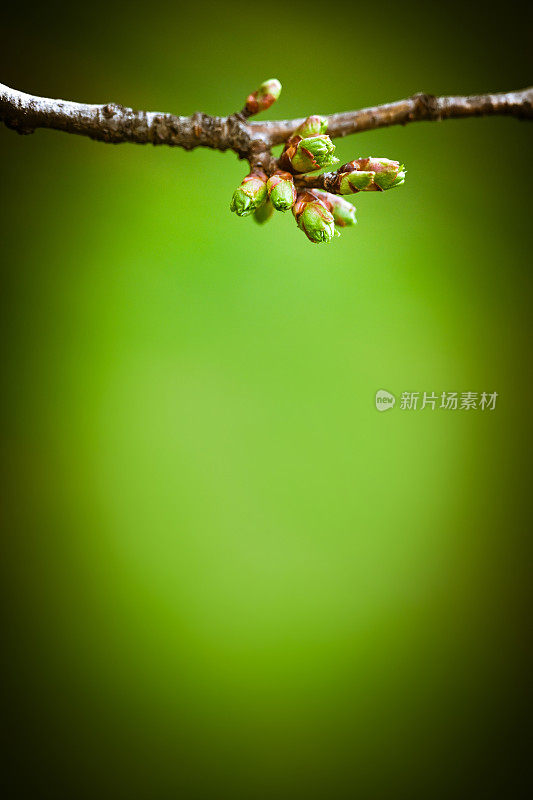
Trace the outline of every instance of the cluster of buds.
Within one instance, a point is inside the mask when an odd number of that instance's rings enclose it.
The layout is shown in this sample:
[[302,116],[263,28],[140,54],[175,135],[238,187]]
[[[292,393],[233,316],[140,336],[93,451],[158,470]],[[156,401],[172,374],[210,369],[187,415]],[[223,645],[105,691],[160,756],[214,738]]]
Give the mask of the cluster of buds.
[[[292,208],[298,226],[313,243],[329,242],[339,234],[337,228],[356,224],[355,207],[341,196],[364,191],[383,191],[402,185],[405,179],[405,169],[399,162],[384,158],[359,158],[322,177],[318,172],[340,161],[335,156],[335,145],[327,134],[328,118],[313,114],[300,124],[286,142],[282,153],[277,162],[277,169],[268,177],[262,169],[253,169],[234,192],[230,208],[240,216],[253,215],[258,223],[269,221],[275,210],[284,212]],[[275,78],[262,83],[259,89],[248,96],[243,112],[244,116],[250,116],[269,108],[281,93],[281,84]],[[330,191],[312,187],[317,185],[326,186]],[[317,173],[317,177],[310,175],[303,177],[307,173]]]

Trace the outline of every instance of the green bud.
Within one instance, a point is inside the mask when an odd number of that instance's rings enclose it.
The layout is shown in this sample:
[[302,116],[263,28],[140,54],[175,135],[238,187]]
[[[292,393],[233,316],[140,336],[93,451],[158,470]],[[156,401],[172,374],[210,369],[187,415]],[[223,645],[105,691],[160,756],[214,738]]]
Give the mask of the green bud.
[[255,207],[251,198],[243,189],[239,188],[234,192],[230,206],[230,210],[235,212],[239,216],[246,216],[251,213]]
[[315,115],[311,115],[295,131],[293,135],[297,135],[303,138],[326,133],[328,122],[326,117]]
[[241,184],[234,192],[230,206],[230,209],[240,216],[246,216],[250,214],[264,202],[267,196],[266,182],[267,178],[263,172],[257,171],[250,174],[244,178]]
[[294,170],[301,173],[312,171],[326,167],[338,162],[338,159],[333,156],[335,150],[335,146],[328,135],[317,135],[310,137],[304,138],[297,144],[295,152],[291,159],[291,164]]
[[279,211],[286,211],[290,209],[294,203],[295,199],[296,191],[294,186],[292,186],[286,182],[281,182],[271,191],[271,201],[273,206]]
[[300,228],[313,243],[330,242],[334,237],[339,235],[335,229],[333,216],[324,203],[311,191],[306,191],[299,195],[293,209],[293,213]]
[[384,158],[367,157],[355,160],[344,165],[338,170],[336,189],[339,193],[344,194],[360,191],[383,191],[401,185],[405,179],[405,169],[399,162]]
[[[399,162],[384,158],[368,158],[366,159],[358,159],[361,169],[375,172],[374,182],[380,189],[385,190],[393,187],[393,185],[397,185],[396,180],[399,172],[403,170],[403,166]],[[405,171],[402,176],[405,177]]]
[[282,212],[291,209],[296,199],[296,190],[292,175],[286,172],[279,170],[270,177],[267,183],[267,187],[270,199],[275,209]]
[[269,108],[279,97],[282,89],[281,83],[276,79],[269,79],[262,83],[258,90],[248,96],[245,106],[245,110],[248,115],[254,115]]
[[404,170],[402,165],[396,177],[393,182],[392,182],[388,188],[395,188],[398,186],[402,185],[405,181],[406,170]]
[[254,211],[254,218],[257,223],[263,224],[269,220],[272,216],[274,212],[274,208],[271,202],[267,201],[265,202]]
[[334,216],[335,224],[340,227],[344,227],[354,225],[357,221],[355,216],[356,210],[354,206],[349,202],[345,201],[341,197],[337,197],[337,200],[333,204],[332,212]]
[[261,99],[268,96],[272,97],[274,101],[278,99],[281,93],[282,87],[281,82],[277,79],[269,79],[263,82],[257,91],[257,98]]
[[374,174],[373,172],[356,172],[340,173],[339,176],[339,193],[343,195],[366,190],[372,185]]
[[[355,225],[357,221],[355,216],[356,210],[352,204],[345,201],[344,202],[338,202],[333,205],[333,212],[335,224],[341,227]],[[343,199],[339,197],[339,201]]]
[[336,234],[334,224],[334,220],[333,216],[322,204],[318,203],[308,203],[298,219],[298,225],[313,243],[330,242]]

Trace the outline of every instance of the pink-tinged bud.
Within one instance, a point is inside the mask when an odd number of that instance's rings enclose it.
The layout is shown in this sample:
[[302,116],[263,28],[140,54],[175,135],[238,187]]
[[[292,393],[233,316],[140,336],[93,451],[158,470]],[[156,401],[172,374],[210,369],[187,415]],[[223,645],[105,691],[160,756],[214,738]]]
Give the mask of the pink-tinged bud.
[[268,109],[279,97],[282,89],[281,83],[276,79],[270,79],[261,84],[258,90],[249,95],[246,101],[245,108],[246,113],[251,116]]
[[383,158],[370,158],[361,158],[348,163],[339,168],[334,188],[340,194],[349,194],[361,191],[383,191],[401,185],[405,179],[405,170],[399,162]]
[[284,171],[278,170],[270,177],[267,183],[267,187],[272,205],[279,211],[285,211],[291,208],[294,204],[297,195],[293,177],[290,173]]
[[398,184],[397,179],[401,171],[405,177],[405,172],[400,162],[384,158],[369,157],[365,158],[357,159],[358,169],[362,171],[371,171],[375,173],[374,179],[374,183],[383,190],[389,189]]
[[319,115],[311,115],[294,131],[293,137],[297,135],[303,137],[303,138],[323,134],[326,132],[328,124],[327,118]]
[[325,204],[328,209],[333,215],[335,224],[340,227],[350,226],[356,224],[355,214],[356,210],[354,206],[342,197],[322,190],[315,189],[311,192]]
[[400,168],[400,163],[391,159],[370,157],[356,159],[352,164],[356,165],[356,169],[363,171],[371,171],[378,173],[398,172]]

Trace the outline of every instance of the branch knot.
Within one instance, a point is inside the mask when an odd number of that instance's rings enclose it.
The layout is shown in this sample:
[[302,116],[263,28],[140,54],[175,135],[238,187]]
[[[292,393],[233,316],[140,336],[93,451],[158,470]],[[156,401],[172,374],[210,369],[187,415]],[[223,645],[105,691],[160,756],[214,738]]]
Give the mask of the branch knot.
[[417,119],[436,121],[441,120],[441,115],[439,107],[439,102],[436,96],[426,93],[417,93],[412,98],[414,104],[414,108],[409,115],[409,121],[413,121]]

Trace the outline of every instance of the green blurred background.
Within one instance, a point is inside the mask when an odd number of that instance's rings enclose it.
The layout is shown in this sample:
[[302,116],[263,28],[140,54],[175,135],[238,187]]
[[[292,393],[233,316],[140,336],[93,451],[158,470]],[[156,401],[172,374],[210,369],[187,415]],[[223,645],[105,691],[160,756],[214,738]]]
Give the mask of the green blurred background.
[[[308,798],[519,797],[526,772],[529,666],[531,373],[530,126],[507,118],[417,124],[362,134],[338,142],[341,161],[364,155],[396,157],[408,166],[407,184],[394,192],[356,196],[359,224],[329,246],[310,245],[289,215],[277,215],[263,228],[229,213],[229,199],[245,168],[232,154],[99,143],[47,130],[25,138],[1,127],[4,520],[5,674],[9,798]],[[314,2],[281,4],[276,0],[262,8],[248,4],[50,4],[5,12],[0,59],[2,82],[35,94],[180,113],[231,113],[261,80],[276,75],[285,86],[280,100],[263,118],[333,112],[394,100],[422,90],[444,95],[518,89],[531,83],[528,22],[519,8]],[[375,411],[373,394],[382,387],[391,391],[498,391],[495,412]]]

